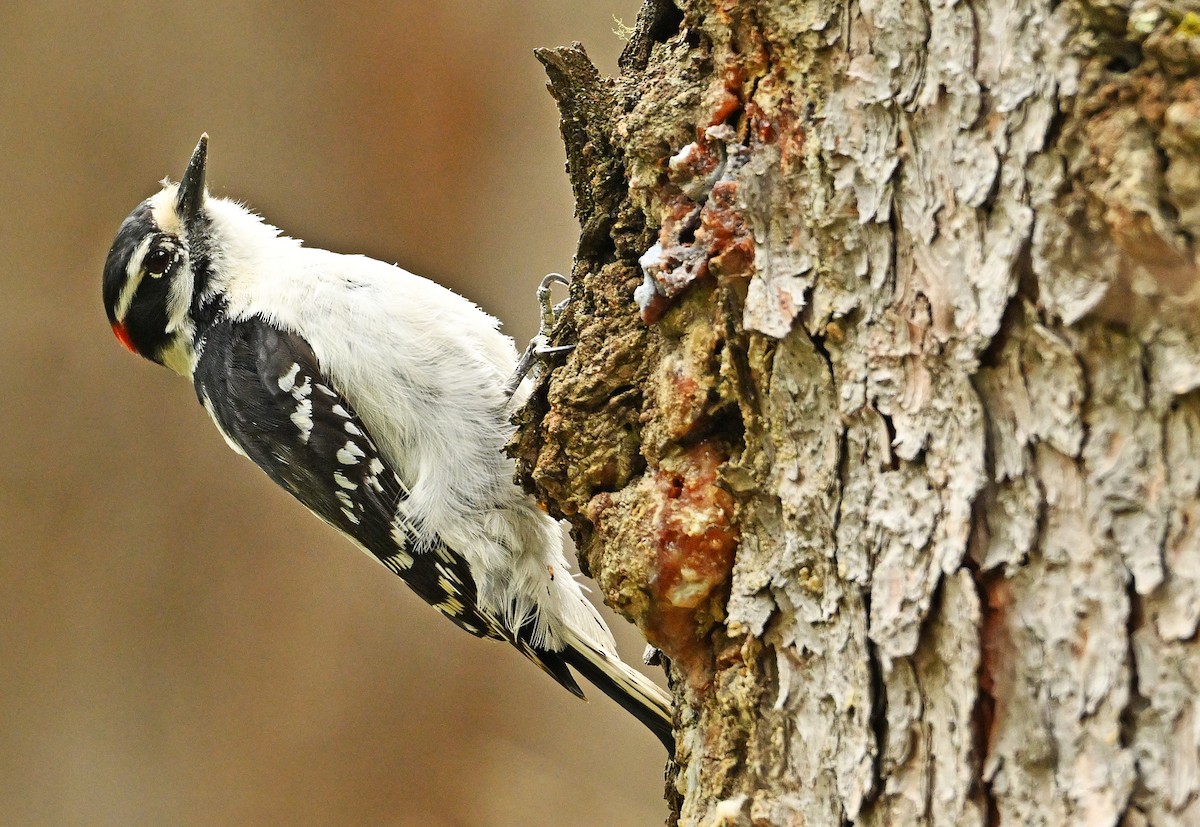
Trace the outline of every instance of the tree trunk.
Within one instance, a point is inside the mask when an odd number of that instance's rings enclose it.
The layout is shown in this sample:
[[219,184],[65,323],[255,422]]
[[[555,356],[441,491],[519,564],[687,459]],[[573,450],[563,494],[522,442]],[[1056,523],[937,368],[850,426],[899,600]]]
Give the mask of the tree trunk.
[[615,80],[601,80],[579,46],[540,53],[560,108],[582,232],[568,308],[553,338],[578,347],[547,369],[512,447],[525,480],[573,529],[583,563],[613,605],[666,654],[677,703],[677,749],[668,784],[673,815],[682,825],[1200,824],[1200,393],[1200,346],[1194,289],[1200,210],[1200,18],[1183,6],[1148,0],[1052,4],[1045,0],[736,2],[728,0],[647,0]]

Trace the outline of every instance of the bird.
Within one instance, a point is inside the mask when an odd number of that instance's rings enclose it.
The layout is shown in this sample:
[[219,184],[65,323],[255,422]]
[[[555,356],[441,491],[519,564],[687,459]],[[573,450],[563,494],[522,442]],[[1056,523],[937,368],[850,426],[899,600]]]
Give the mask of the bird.
[[207,192],[208,135],[201,136],[178,183],[167,180],[122,221],[103,265],[103,301],[113,333],[129,351],[191,380],[199,400],[232,450],[248,458],[304,506],[393,574],[457,627],[477,637],[507,642],[577,697],[585,697],[572,668],[648,727],[670,752],[674,747],[671,696],[619,658],[611,632],[570,571],[558,525],[513,479],[513,462],[502,450],[513,430],[511,414],[529,390],[513,379],[517,350],[496,319],[448,288],[380,260],[310,247],[292,238],[240,203]]

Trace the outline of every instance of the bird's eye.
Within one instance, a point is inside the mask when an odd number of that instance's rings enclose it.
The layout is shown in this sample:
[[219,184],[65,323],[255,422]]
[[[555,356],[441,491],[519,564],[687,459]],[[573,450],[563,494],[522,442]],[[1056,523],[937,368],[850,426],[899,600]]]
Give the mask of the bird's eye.
[[146,272],[153,277],[158,277],[163,275],[171,264],[173,257],[171,253],[165,248],[157,248],[149,253],[145,258],[144,265]]

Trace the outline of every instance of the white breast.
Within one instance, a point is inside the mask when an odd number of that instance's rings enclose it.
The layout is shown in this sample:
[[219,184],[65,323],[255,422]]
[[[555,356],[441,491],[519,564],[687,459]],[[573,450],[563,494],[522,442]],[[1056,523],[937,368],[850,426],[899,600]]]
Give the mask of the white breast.
[[477,581],[480,603],[515,629],[541,606],[534,641],[558,648],[562,641],[555,624],[564,620],[601,650],[612,652],[611,635],[582,595],[566,564],[559,527],[513,481],[513,463],[502,451],[512,431],[505,388],[517,359],[512,341],[498,331],[497,321],[466,299],[422,277],[372,259],[302,247],[228,202],[219,202],[214,221],[234,221],[219,252],[224,291],[234,319],[260,315],[306,338],[334,387],[354,406],[383,455],[411,491],[401,509],[426,542],[437,536],[466,558]]
[[229,291],[246,299],[244,306],[229,308],[236,317],[260,314],[306,338],[333,384],[359,413],[383,453],[411,490],[410,516],[419,525],[441,534],[465,512],[486,508],[497,498],[496,484],[511,477],[501,450],[508,434],[503,387],[516,360],[512,341],[498,332],[496,321],[465,299],[421,277],[372,259],[296,247],[286,256],[258,269],[249,288]]

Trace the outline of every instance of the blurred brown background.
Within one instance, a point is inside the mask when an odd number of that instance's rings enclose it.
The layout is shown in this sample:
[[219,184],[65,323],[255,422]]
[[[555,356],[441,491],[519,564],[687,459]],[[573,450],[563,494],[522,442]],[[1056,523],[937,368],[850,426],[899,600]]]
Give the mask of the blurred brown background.
[[[487,3],[437,2],[185,6],[24,2],[0,4],[0,422],[4,460],[0,465],[0,823],[21,825],[649,825],[661,823],[662,750],[657,741],[603,698],[580,704],[508,649],[464,636],[277,490],[253,466],[229,452],[183,380],[122,351],[109,332],[100,301],[100,268],[117,224],[166,175],[178,177],[201,130],[211,134],[209,182],[213,192],[243,199],[291,234],[332,250],[373,254],[439,280],[482,303],[522,344],[535,329],[534,286],[545,271],[569,270],[576,232],[555,111],[531,48],[582,40],[604,72],[612,73],[620,47],[614,17],[633,23],[637,0],[531,0]],[[617,622],[627,657],[641,654],[637,636]]]

